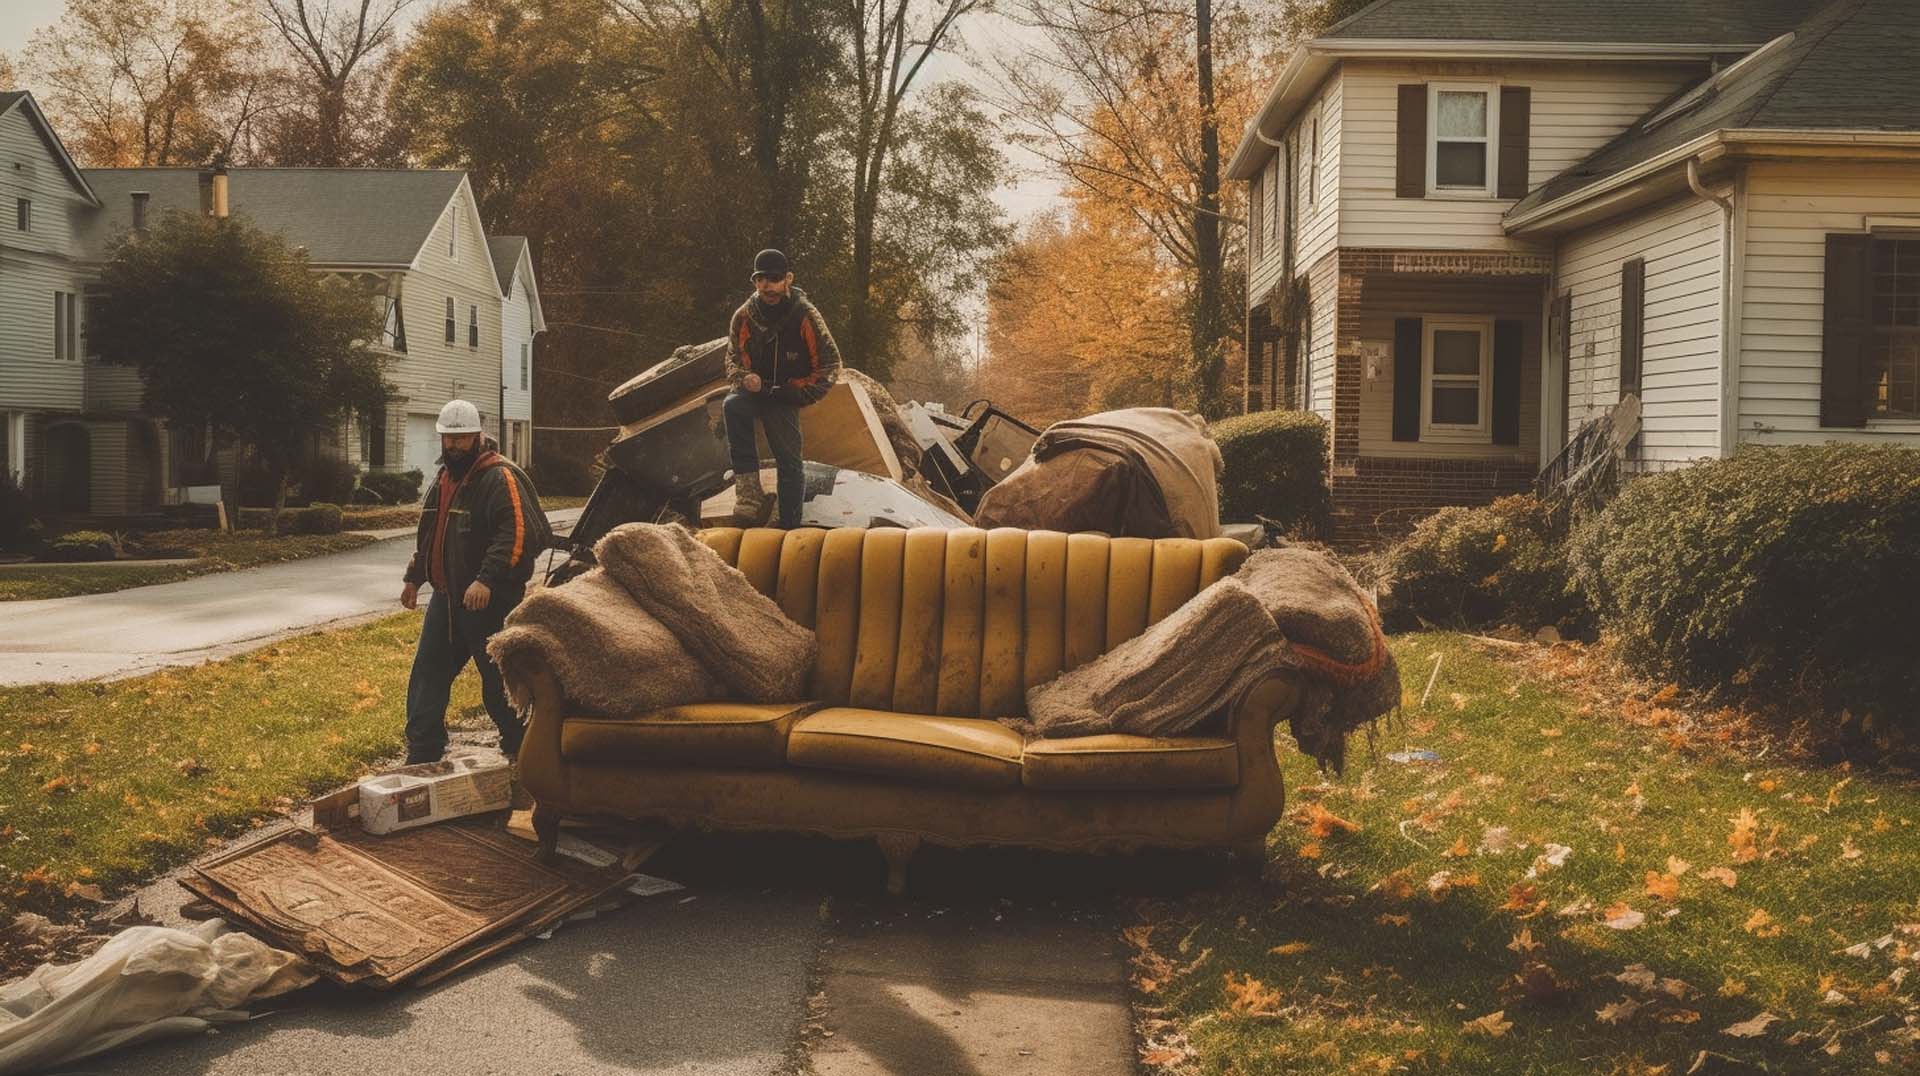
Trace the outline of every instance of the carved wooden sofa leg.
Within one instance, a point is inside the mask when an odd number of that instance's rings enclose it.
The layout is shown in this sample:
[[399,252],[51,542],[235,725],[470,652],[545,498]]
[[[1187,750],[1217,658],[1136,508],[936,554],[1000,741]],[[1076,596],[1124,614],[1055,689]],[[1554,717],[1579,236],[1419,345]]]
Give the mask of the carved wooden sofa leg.
[[556,809],[536,804],[530,821],[538,839],[538,848],[536,856],[539,862],[551,864],[557,860],[557,841],[559,836],[562,814]]
[[876,841],[886,861],[888,869],[887,892],[896,897],[905,896],[908,864],[921,843],[920,838],[911,834],[885,833],[876,836]]

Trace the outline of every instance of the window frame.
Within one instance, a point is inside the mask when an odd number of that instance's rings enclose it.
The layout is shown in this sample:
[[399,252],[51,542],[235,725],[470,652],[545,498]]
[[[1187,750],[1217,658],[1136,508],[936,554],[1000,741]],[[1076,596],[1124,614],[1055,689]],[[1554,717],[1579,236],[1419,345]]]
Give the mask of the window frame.
[[16,197],[16,231],[24,233],[32,234],[32,199],[24,197]]
[[[1420,441],[1492,445],[1491,415],[1492,359],[1494,320],[1491,316],[1450,314],[1422,316]],[[1478,399],[1476,424],[1436,423],[1432,420],[1432,392],[1435,385],[1434,363],[1436,355],[1435,338],[1436,331],[1457,331],[1473,330],[1480,335],[1480,362],[1477,376]],[[1439,375],[1443,384],[1465,382],[1467,375]]]
[[1321,149],[1320,124],[1324,108],[1317,107],[1303,129],[1310,141],[1307,164],[1306,208],[1312,210],[1316,208],[1318,203],[1317,195],[1320,182]]
[[[1498,185],[1501,83],[1494,82],[1432,82],[1427,84],[1426,191],[1429,198],[1455,198],[1473,200],[1491,200],[1497,198]],[[1457,143],[1475,141],[1456,137],[1443,139],[1439,132],[1438,100],[1442,93],[1481,93],[1487,101],[1485,133],[1480,140],[1485,148],[1485,171],[1483,184],[1479,187],[1449,185],[1441,186],[1438,181],[1439,148],[1442,142]]]
[[1265,196],[1264,183],[1267,169],[1263,166],[1262,171],[1253,177],[1249,185],[1249,251],[1254,265],[1259,263],[1265,258],[1265,239],[1266,223],[1264,219],[1264,204]]
[[[1888,403],[1892,402],[1892,367],[1891,358],[1882,366],[1876,364],[1876,357],[1899,342],[1905,342],[1920,350],[1920,325],[1900,325],[1896,319],[1883,324],[1879,318],[1879,272],[1874,268],[1877,251],[1883,244],[1896,247],[1891,256],[1898,257],[1898,245],[1909,245],[1920,249],[1920,231],[1883,229],[1869,234],[1866,273],[1867,303],[1868,365],[1866,373],[1877,368],[1888,383]],[[1912,410],[1880,410],[1879,379],[1869,381],[1863,377],[1861,387],[1865,396],[1862,403],[1869,424],[1908,428],[1920,422],[1920,388],[1916,388],[1916,407]],[[1915,368],[1915,379],[1920,382],[1920,365]],[[1897,281],[1900,275],[1896,266],[1893,276]]]
[[451,260],[457,261],[457,245],[459,206],[457,202],[450,208],[449,223],[449,232],[447,244],[447,257]]
[[457,343],[457,313],[455,301],[452,296],[446,296],[445,330],[445,343],[452,344]]
[[522,341],[520,353],[520,391],[530,391],[530,377],[531,341]]
[[476,304],[469,304],[468,334],[468,345],[470,349],[478,348],[480,341],[480,334],[478,318],[478,308]]

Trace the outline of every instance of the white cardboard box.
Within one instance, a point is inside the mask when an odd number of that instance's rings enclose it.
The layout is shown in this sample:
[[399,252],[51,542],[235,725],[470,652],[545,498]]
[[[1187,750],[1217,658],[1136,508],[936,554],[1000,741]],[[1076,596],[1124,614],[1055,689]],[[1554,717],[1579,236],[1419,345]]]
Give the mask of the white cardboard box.
[[406,771],[366,779],[359,784],[360,823],[367,832],[378,835],[508,807],[510,799],[511,767],[504,755],[490,749],[469,748],[452,750],[439,764],[407,767]]

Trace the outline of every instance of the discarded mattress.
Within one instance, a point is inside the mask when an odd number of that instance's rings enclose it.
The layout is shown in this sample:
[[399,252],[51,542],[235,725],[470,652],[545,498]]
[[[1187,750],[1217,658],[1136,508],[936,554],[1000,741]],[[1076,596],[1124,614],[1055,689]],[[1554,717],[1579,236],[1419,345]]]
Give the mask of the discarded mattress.
[[1107,412],[1049,426],[1035,442],[1028,459],[983,496],[975,513],[975,526],[1103,533],[1113,537],[1164,537],[1209,538],[1219,536],[1218,480],[1224,465],[1217,446],[1199,417],[1168,408],[1137,408]]
[[85,959],[66,965],[44,964],[23,978],[0,987],[0,1073],[30,1072],[67,1064],[105,1051],[168,1036],[203,1032],[214,1024],[245,1021],[244,1005],[307,985],[316,978],[313,968],[292,953],[275,949],[214,919],[185,930],[154,926],[135,926],[122,931]]

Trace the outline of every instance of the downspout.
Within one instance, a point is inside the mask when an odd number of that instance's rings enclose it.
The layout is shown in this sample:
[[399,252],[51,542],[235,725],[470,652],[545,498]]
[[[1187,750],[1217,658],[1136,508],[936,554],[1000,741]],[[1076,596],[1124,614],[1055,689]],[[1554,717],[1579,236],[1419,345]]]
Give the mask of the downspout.
[[1722,245],[1720,313],[1720,378],[1719,425],[1717,457],[1725,457],[1731,453],[1736,443],[1735,410],[1737,406],[1738,356],[1737,326],[1734,314],[1736,298],[1739,292],[1735,285],[1736,270],[1743,264],[1743,252],[1735,249],[1738,233],[1735,224],[1738,215],[1735,197],[1738,188],[1732,184],[1716,188],[1706,186],[1701,179],[1699,158],[1695,156],[1686,160],[1686,176],[1689,188],[1696,197],[1713,203],[1722,209]]
[[[1281,182],[1281,222],[1282,258],[1281,279],[1290,292],[1292,286],[1295,238],[1294,203],[1294,162],[1286,142],[1268,137],[1259,129],[1257,117],[1251,131],[1261,143],[1274,149],[1281,165],[1277,177]],[[1293,376],[1301,383],[1294,386],[1297,394],[1304,391],[1305,395],[1290,395],[1286,405],[1291,408],[1298,401],[1304,407],[1310,400],[1310,386],[1303,387],[1302,369],[1304,356],[1300,352],[1298,325],[1280,326]],[[1275,369],[1274,382],[1283,382],[1284,370]]]

